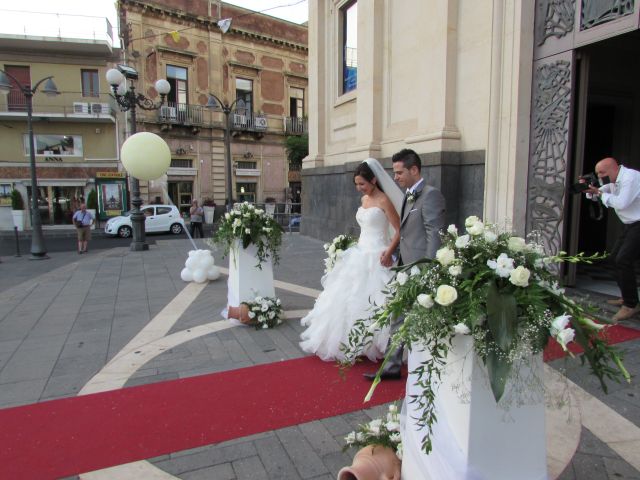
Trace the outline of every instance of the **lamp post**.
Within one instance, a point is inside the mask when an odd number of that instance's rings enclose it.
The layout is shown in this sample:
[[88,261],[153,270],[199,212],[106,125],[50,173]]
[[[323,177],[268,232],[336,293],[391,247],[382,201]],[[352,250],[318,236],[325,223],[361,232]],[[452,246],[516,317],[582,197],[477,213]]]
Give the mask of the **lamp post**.
[[[142,94],[136,92],[132,83],[127,91],[125,79],[134,80],[138,79],[138,72],[131,67],[124,65],[117,65],[117,68],[111,69],[106,72],[107,82],[111,85],[115,99],[120,107],[121,111],[130,111],[130,135],[136,134],[136,107],[146,110],[158,110],[164,103],[165,99],[171,88],[169,82],[164,79],[156,80],[155,89],[160,95],[160,102],[156,103]],[[132,200],[133,206],[131,216],[133,235],[133,240],[130,247],[132,251],[143,251],[149,248],[145,236],[145,218],[140,209],[142,202],[138,177],[131,176]]]
[[209,93],[209,98],[206,107],[208,108],[221,110],[224,114],[224,134],[225,156],[227,183],[227,206],[226,204],[227,211],[230,211],[233,207],[232,167],[231,163],[230,140],[230,133],[231,129],[230,120],[230,114],[234,105],[238,102],[244,103],[242,99],[237,98],[230,104],[223,103],[216,95]]
[[45,82],[44,86],[41,91],[48,96],[54,97],[60,93],[53,81],[53,76],[49,76],[40,80],[32,87],[24,85],[10,74],[0,69],[0,93],[7,94],[10,92],[12,86],[9,78],[12,80],[26,98],[27,110],[27,121],[29,144],[30,170],[32,193],[31,211],[32,229],[31,254],[30,259],[35,260],[48,259],[42,231],[42,227],[38,204],[38,192],[35,157],[35,150],[32,113],[33,115],[33,97],[39,86]]

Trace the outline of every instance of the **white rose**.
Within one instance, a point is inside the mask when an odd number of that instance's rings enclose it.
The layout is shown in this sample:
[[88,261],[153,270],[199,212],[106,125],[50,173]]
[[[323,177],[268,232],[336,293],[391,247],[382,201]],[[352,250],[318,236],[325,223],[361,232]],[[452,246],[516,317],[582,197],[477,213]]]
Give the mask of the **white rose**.
[[348,434],[345,438],[345,441],[347,445],[351,445],[355,442],[356,434],[356,433],[352,431],[352,432]]
[[575,336],[575,331],[571,328],[566,328],[562,330],[561,330],[556,337],[557,341],[565,348],[568,343],[572,342]]
[[524,238],[520,237],[510,237],[508,241],[508,247],[511,251],[516,252],[520,252],[526,249],[526,242]]
[[465,227],[470,227],[475,224],[482,221],[476,216],[470,216],[466,218],[465,223]]
[[401,435],[399,432],[395,432],[389,436],[389,440],[392,442],[397,444],[398,443],[401,441]]
[[398,408],[396,404],[391,404],[390,406],[389,404],[388,411],[391,413],[396,413],[398,410]]
[[431,308],[434,304],[434,302],[432,296],[427,294],[419,294],[417,297],[417,301],[419,305],[423,306],[425,308]]
[[449,274],[455,277],[456,276],[460,275],[462,272],[462,267],[459,265],[451,265],[448,270]]
[[225,219],[227,219],[227,220],[231,218],[231,217],[230,213],[225,213]]
[[261,311],[263,312],[267,312],[269,308],[267,304],[265,303],[263,303],[261,307]]
[[333,254],[336,250],[336,249],[335,245],[332,244],[329,248],[328,252],[331,254]]
[[390,421],[386,423],[386,427],[388,431],[395,432],[399,432],[400,428],[400,426],[399,422],[391,421]]
[[470,241],[470,236],[465,234],[457,238],[455,242],[455,246],[458,248],[463,248],[467,247]]
[[413,276],[418,275],[420,272],[420,270],[418,266],[414,265],[410,270],[410,275]]
[[241,226],[241,220],[239,219],[235,219],[233,223],[233,227],[237,227]]
[[265,329],[269,328],[268,324],[265,323],[262,327],[264,329]]
[[454,326],[454,333],[462,335],[466,335],[470,333],[470,330],[466,324],[462,323],[459,323]]
[[370,422],[368,426],[368,430],[376,435],[380,433],[380,429],[382,425],[382,420],[380,419],[375,419]]
[[254,319],[256,315],[254,312],[250,311],[249,313],[248,311],[248,315],[250,319]]
[[561,331],[565,329],[569,323],[571,316],[566,314],[564,314],[557,317],[552,321],[550,330],[552,335],[555,336]]
[[467,227],[467,231],[469,234],[473,236],[477,236],[483,234],[484,230],[484,224],[480,221],[476,222],[476,223],[469,227]]
[[441,265],[446,266],[452,263],[455,259],[455,251],[447,247],[441,247],[436,253],[436,259]]
[[529,283],[530,271],[526,268],[522,266],[518,266],[518,267],[511,271],[510,274],[509,281],[513,284],[520,287],[526,287]]
[[458,231],[456,225],[452,224],[450,224],[447,229],[448,234],[457,235]]
[[399,443],[396,450],[396,455],[400,461],[403,457],[403,450],[402,443]]
[[496,260],[488,260],[487,264],[491,269],[495,270],[497,275],[503,278],[507,278],[510,274],[514,267],[514,260],[509,257],[505,253],[501,253]]
[[245,232],[246,234],[250,234],[251,233],[251,229],[249,228],[245,228]]
[[403,285],[407,282],[408,278],[408,275],[404,272],[398,272],[396,278],[396,279],[399,284],[399,285]]
[[495,242],[497,240],[497,236],[494,232],[489,230],[485,230],[484,234],[484,238],[486,242],[491,243]]
[[447,306],[453,303],[457,298],[457,292],[455,288],[451,286],[447,285],[442,285],[438,287],[436,293],[435,302],[443,306]]

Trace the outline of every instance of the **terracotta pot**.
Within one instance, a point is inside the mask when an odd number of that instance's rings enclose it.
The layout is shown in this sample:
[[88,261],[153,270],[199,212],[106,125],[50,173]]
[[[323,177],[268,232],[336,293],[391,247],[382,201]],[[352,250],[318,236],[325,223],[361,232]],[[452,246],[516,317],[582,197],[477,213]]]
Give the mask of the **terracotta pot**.
[[237,307],[227,306],[228,318],[234,318],[238,320],[244,324],[248,324],[252,322],[248,315],[249,309],[246,304],[242,304]]
[[338,480],[400,480],[401,476],[401,463],[393,450],[389,448],[378,445],[368,445],[357,452],[351,466],[342,468],[338,474]]

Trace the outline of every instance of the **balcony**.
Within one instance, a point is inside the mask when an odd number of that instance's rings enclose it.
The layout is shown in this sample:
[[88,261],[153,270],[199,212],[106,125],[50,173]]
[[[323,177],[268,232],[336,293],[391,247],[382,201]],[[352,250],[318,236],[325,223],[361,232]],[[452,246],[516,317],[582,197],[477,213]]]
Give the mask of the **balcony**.
[[[84,97],[78,92],[66,92],[52,98],[38,92],[33,99],[33,121],[50,121],[104,123],[115,123],[116,107],[114,100],[110,95],[104,94],[94,97]],[[27,103],[26,98],[19,90],[13,90],[5,97],[0,97],[0,120],[26,120],[27,114]]]
[[308,132],[308,123],[306,118],[302,117],[283,117],[283,121],[284,123],[283,127],[286,135],[301,135]]
[[245,113],[245,112],[236,110],[230,114],[231,118],[230,122],[232,131],[241,132],[251,132],[264,133],[268,127],[267,117],[264,115],[258,115],[251,113]]
[[200,126],[204,124],[204,117],[206,109],[199,105],[168,102],[167,104],[162,106],[158,111],[158,119],[162,124],[192,126]]

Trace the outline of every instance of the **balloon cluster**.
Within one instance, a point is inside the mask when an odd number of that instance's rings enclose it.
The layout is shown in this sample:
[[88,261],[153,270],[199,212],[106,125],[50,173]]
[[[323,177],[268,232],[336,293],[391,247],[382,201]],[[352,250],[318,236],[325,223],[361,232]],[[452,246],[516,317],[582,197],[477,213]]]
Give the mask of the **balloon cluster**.
[[202,283],[208,280],[215,280],[220,276],[220,272],[217,266],[214,265],[214,259],[210,250],[205,250],[200,249],[189,251],[188,258],[185,263],[185,267],[181,272],[182,281],[189,282],[193,281],[197,283]]

